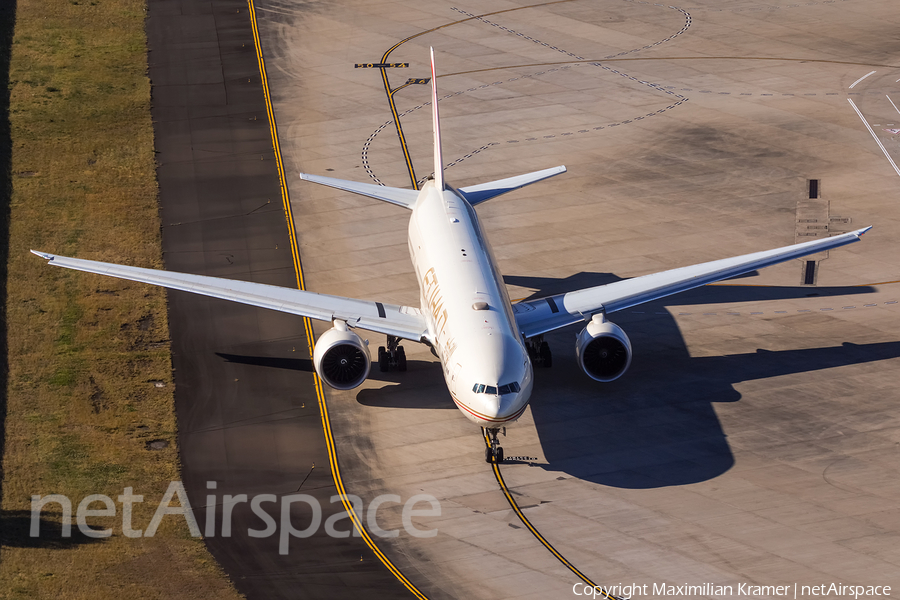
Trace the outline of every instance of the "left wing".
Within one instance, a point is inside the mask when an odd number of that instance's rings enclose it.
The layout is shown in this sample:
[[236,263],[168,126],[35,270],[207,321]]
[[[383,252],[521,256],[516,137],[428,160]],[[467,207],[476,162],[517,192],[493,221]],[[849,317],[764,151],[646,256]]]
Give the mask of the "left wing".
[[872,228],[869,227],[832,237],[761,252],[684,267],[530,301],[513,304],[517,326],[526,338],[542,334],[581,321],[589,321],[594,313],[610,313],[662,298],[677,293],[740,275],[751,271],[859,241],[862,235]]
[[423,340],[427,332],[426,322],[419,309],[408,307],[322,294],[282,287],[244,281],[126,266],[109,263],[58,256],[32,250],[33,253],[49,261],[51,265],[141,282],[260,307],[325,321],[344,320],[350,327],[357,327],[418,342]]

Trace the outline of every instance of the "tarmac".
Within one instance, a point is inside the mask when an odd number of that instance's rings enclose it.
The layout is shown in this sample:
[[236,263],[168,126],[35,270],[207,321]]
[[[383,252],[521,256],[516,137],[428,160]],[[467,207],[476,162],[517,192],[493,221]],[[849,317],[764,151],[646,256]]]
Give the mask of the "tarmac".
[[[892,2],[873,0],[803,3],[706,2],[679,7],[640,2],[561,1],[525,6],[510,2],[294,2],[262,0],[254,6],[307,290],[417,306],[418,290],[406,246],[407,210],[299,181],[302,172],[409,188],[432,169],[429,94],[428,46],[436,50],[447,180],[457,188],[565,163],[569,173],[482,204],[478,210],[514,299],[536,297],[875,225],[860,243],[610,316],[632,339],[635,354],[630,372],[612,384],[597,384],[574,363],[574,327],[550,335],[554,367],[537,371],[532,406],[501,440],[508,460],[498,473],[484,463],[482,434],[454,408],[435,359],[424,346],[406,344],[410,371],[375,375],[356,391],[324,391],[344,487],[367,505],[385,493],[400,498],[378,514],[381,529],[401,529],[397,538],[374,538],[379,548],[425,598],[556,598],[572,596],[578,585],[643,585],[655,598],[653,584],[704,586],[694,597],[731,597],[741,584],[802,587],[829,584],[900,587],[899,412],[900,348],[899,206],[900,50],[895,39],[900,16]],[[200,483],[216,472],[240,493],[289,493],[308,486],[330,495],[327,450],[311,443],[320,415],[315,395],[299,320],[213,302],[173,294],[171,312],[183,461],[193,499],[207,493]],[[265,108],[247,87],[247,106],[214,113],[172,147],[171,181],[185,190],[175,208],[162,198],[167,268],[294,285],[286,234],[273,235],[284,216],[266,142]],[[410,597],[359,541],[323,539],[306,554],[280,558],[271,542],[215,538],[208,545],[247,597],[327,597],[329,581],[376,579],[385,597]],[[253,60],[236,26],[240,2],[217,4],[212,18],[188,18],[181,3],[154,2],[181,21],[185,35],[204,20],[220,37],[196,39],[196,73],[184,70],[170,81],[173,94],[200,82],[230,103],[253,80]],[[419,538],[402,531],[401,504],[419,493],[437,498],[442,514],[413,518],[417,527],[437,534]],[[226,143],[231,156],[262,156],[253,166],[230,162],[194,186],[210,156],[203,132]],[[332,559],[365,556],[359,579],[332,574]],[[202,59],[204,51],[243,58],[241,69],[216,71]],[[291,585],[318,572],[309,593]],[[220,135],[224,122],[240,123],[237,134]],[[194,228],[196,238],[172,238],[174,230]]]

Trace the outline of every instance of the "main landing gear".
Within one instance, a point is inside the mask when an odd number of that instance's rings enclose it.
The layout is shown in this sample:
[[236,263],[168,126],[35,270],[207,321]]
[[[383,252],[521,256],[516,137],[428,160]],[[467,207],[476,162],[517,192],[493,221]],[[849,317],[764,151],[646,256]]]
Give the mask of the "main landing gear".
[[378,349],[378,358],[379,368],[381,372],[387,372],[393,369],[403,372],[407,370],[407,361],[404,348],[399,345],[400,338],[389,335],[387,337],[387,348],[381,345]]
[[543,340],[543,335],[539,335],[525,341],[526,347],[533,365],[537,367],[541,367],[548,368],[552,366],[552,354],[548,343]]
[[[503,449],[500,447],[498,439],[498,434],[501,430],[499,428],[483,429],[483,431],[490,436],[490,447],[485,447],[485,459],[487,463],[494,463],[499,464],[503,462],[504,458]],[[503,432],[505,436],[505,427]]]

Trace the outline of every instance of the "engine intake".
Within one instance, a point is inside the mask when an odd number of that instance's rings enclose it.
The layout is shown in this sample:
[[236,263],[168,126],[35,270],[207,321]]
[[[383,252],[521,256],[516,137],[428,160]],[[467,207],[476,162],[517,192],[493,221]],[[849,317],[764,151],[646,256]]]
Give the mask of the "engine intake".
[[632,355],[632,349],[629,338],[619,326],[606,320],[605,315],[601,314],[595,316],[585,329],[578,334],[576,341],[576,352],[580,366],[587,375],[596,381],[609,382],[619,378],[629,367]]
[[367,342],[350,330],[345,321],[335,320],[334,327],[325,332],[318,340],[315,347],[313,357],[314,366],[318,374],[330,387],[340,390],[349,390],[357,387],[363,383],[369,374],[370,366],[370,358]]

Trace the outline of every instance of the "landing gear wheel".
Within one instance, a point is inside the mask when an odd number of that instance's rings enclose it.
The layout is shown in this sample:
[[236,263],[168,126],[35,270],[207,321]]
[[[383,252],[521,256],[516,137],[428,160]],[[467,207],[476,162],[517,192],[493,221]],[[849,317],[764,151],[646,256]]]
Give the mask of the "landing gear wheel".
[[397,370],[401,372],[407,371],[407,361],[404,347],[400,346],[397,349]]
[[[502,448],[499,446],[498,435],[501,429],[495,428],[490,429],[483,429],[490,439],[490,446],[485,448],[485,457],[487,463],[498,464],[502,463],[504,457]],[[504,429],[504,436],[505,434],[505,427]]]
[[546,341],[543,340],[543,336],[536,336],[525,341],[526,346],[530,359],[535,367],[548,368],[552,366],[552,356],[549,345]]
[[381,372],[388,372],[390,368],[390,357],[384,346],[380,346],[378,349],[378,358],[379,368]]
[[552,354],[548,343],[546,341],[541,343],[539,351],[539,356],[543,367],[548,368],[552,366]]

